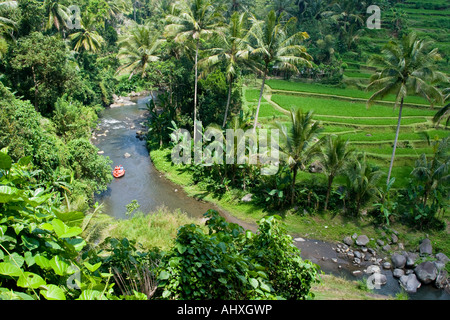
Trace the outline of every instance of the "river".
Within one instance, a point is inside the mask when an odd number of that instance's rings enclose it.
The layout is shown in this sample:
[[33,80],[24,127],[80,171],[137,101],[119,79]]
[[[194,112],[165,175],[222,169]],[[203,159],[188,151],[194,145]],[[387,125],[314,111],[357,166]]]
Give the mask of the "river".
[[[141,212],[153,212],[164,205],[171,211],[180,210],[185,212],[192,217],[202,218],[204,213],[210,209],[215,209],[230,222],[238,223],[248,230],[256,231],[256,226],[242,222],[233,217],[213,204],[197,200],[187,195],[180,186],[174,184],[157,171],[150,159],[145,142],[136,138],[136,131],[142,129],[142,123],[146,121],[147,110],[146,106],[147,98],[138,99],[136,105],[105,109],[102,113],[96,133],[94,143],[101,151],[104,156],[108,156],[113,161],[113,165],[123,165],[126,171],[125,177],[118,179],[114,179],[109,185],[106,191],[96,196],[96,201],[104,204],[104,211],[117,219],[126,219],[126,205],[135,199],[139,203]],[[347,259],[341,259],[333,249],[333,245],[327,242],[309,239],[298,239],[302,236],[294,236],[296,245],[301,251],[302,257],[320,265],[322,271],[343,277],[352,280],[362,279],[362,275],[356,278],[351,271],[362,269],[354,266]],[[443,290],[438,290],[429,285],[421,287],[416,294],[409,294],[410,299],[433,300],[450,300],[450,295]],[[386,295],[394,295],[401,291],[397,280],[393,278],[391,271],[382,271],[388,277],[388,283],[379,289],[374,289],[374,293]],[[337,263],[331,260],[333,258],[337,259]],[[128,153],[129,157],[124,156]]]

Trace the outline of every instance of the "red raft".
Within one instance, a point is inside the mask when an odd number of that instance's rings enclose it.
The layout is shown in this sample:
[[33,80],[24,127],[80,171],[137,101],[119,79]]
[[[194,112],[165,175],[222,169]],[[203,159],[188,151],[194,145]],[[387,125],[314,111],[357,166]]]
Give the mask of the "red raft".
[[112,173],[115,178],[119,178],[124,176],[125,175],[125,171],[123,167],[120,165],[121,166],[116,166]]

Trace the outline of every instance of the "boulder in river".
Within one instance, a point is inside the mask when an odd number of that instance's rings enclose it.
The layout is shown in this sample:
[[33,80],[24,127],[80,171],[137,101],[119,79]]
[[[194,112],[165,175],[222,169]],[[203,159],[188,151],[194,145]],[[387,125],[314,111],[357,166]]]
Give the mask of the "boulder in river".
[[405,275],[400,277],[400,283],[401,287],[403,287],[407,293],[413,293],[417,292],[417,289],[420,288],[421,284],[418,280],[415,274],[408,274],[410,275]]
[[404,273],[403,269],[396,268],[395,270],[394,268],[393,275],[396,278],[400,278],[405,275],[405,271]]
[[423,284],[428,284],[432,282],[436,279],[438,272],[436,265],[434,263],[429,261],[425,261],[417,266],[414,270],[415,273],[420,282],[425,283]]
[[436,278],[435,282],[435,286],[440,289],[444,289],[448,282],[448,272],[445,270],[440,270]]
[[391,256],[391,260],[394,268],[403,268],[406,264],[406,257],[403,255],[398,253],[395,253]]

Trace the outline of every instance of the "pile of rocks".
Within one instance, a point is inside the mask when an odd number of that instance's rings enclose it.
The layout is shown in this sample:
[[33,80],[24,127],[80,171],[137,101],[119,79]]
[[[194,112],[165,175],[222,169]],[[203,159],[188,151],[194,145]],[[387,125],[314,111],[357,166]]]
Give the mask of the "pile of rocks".
[[445,269],[446,263],[450,260],[444,253],[439,253],[433,256],[431,241],[426,237],[420,244],[417,252],[409,252],[403,251],[392,254],[391,258],[393,270],[393,276],[399,279],[399,283],[407,292],[414,293],[423,284],[433,284],[440,289],[449,289],[450,284],[447,271]]
[[110,108],[114,108],[121,107],[127,105],[135,105],[136,103],[132,101],[130,96],[126,97],[122,96],[118,96],[114,94],[113,95],[113,102],[110,106]]
[[[356,265],[361,265],[364,261],[379,264],[382,262],[382,258],[377,258],[377,253],[374,249],[366,247],[370,240],[366,235],[359,235],[355,234],[351,237],[347,236],[343,239],[343,243],[338,243],[335,249],[340,257],[346,257],[352,261]],[[353,247],[356,243],[357,248],[353,248]]]
[[[404,251],[404,245],[398,242],[398,233],[394,232],[391,236],[387,244],[382,240],[369,239],[366,235],[359,235],[347,236],[343,239],[343,243],[338,243],[335,249],[339,256],[351,260],[354,265],[358,266],[369,265],[364,271],[374,279],[376,285],[382,285],[386,283],[387,279],[385,275],[381,274],[381,267],[385,270],[391,270],[394,278],[398,279],[400,286],[404,288],[407,293],[415,293],[422,284],[434,284],[437,288],[442,289],[450,290],[450,280],[445,267],[449,259],[445,254],[441,253],[433,255],[431,241],[427,238],[422,241],[416,252],[410,252]],[[366,247],[370,240],[376,241],[376,249]],[[388,256],[385,254],[391,250],[394,243],[396,249],[400,250]],[[385,257],[376,256],[380,249],[382,253],[378,255]],[[360,273],[360,271],[354,271]]]

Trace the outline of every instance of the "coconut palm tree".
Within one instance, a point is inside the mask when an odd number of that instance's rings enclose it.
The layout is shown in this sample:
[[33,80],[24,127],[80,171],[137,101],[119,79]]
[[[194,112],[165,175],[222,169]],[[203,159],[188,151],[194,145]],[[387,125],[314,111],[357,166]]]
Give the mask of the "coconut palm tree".
[[351,45],[357,38],[357,33],[364,25],[364,21],[362,15],[370,4],[366,1],[344,0],[335,0],[329,6],[329,10],[322,12],[321,15],[323,18],[327,18],[334,22],[338,31],[339,39],[346,48],[350,49]]
[[[439,126],[440,122],[446,118],[446,122],[445,124],[446,128],[449,124],[450,120],[450,102],[449,102],[437,112],[433,118],[433,123],[437,126]],[[442,91],[445,96],[444,101],[449,101],[450,95],[450,88],[447,88],[443,90]]]
[[404,99],[411,93],[426,98],[432,106],[435,103],[442,103],[443,99],[442,94],[435,84],[441,82],[448,82],[447,76],[443,73],[436,70],[436,61],[441,59],[437,49],[431,49],[431,42],[424,40],[420,40],[414,32],[406,36],[400,41],[390,41],[384,48],[381,55],[374,56],[370,60],[371,63],[381,67],[381,71],[375,73],[371,78],[367,90],[375,89],[376,91],[368,100],[367,104],[368,108],[376,99],[381,99],[389,94],[396,94],[395,108],[400,104],[397,127],[387,181],[389,183],[394,161],[401,121]]
[[325,212],[327,209],[330,195],[333,181],[336,176],[342,172],[346,164],[351,158],[353,154],[354,150],[349,148],[349,140],[344,140],[340,137],[335,135],[327,135],[322,139],[323,145],[322,153],[320,155],[322,168],[327,176],[328,178],[328,182],[326,198],[324,206]]
[[[168,35],[173,36],[176,42],[180,42],[193,41],[195,53],[194,70],[195,74],[194,95],[194,128],[197,120],[197,106],[198,84],[198,61],[201,42],[204,39],[211,36],[220,30],[218,22],[220,16],[210,0],[182,0],[176,2],[172,8],[172,13],[165,17],[168,23],[165,28]],[[194,141],[196,141],[197,134],[197,130],[194,130]]]
[[135,25],[132,29],[129,35],[121,39],[118,43],[120,47],[118,57],[121,61],[121,65],[117,72],[120,73],[130,73],[129,80],[136,74],[140,73],[143,79],[147,74],[147,70],[150,63],[159,60],[158,52],[162,45],[165,41],[158,32],[152,29],[148,26],[140,25]]
[[198,64],[207,68],[214,66],[224,62],[226,66],[226,76],[229,87],[228,90],[228,95],[223,124],[222,127],[226,126],[234,80],[236,80],[238,69],[242,67],[251,65],[251,60],[248,59],[249,53],[249,46],[246,40],[247,31],[248,31],[246,27],[248,14],[244,13],[233,12],[228,27],[222,39],[223,43],[222,47],[210,49],[212,55],[203,59]]
[[347,193],[347,197],[351,198],[356,205],[355,213],[358,215],[362,205],[375,196],[380,194],[377,184],[379,180],[384,173],[377,169],[375,169],[367,162],[365,153],[357,155],[357,158],[346,167],[345,172]]
[[50,29],[54,26],[59,31],[66,26],[66,22],[69,17],[68,8],[63,5],[59,3],[59,0],[44,0],[43,7],[45,8],[47,16],[48,16],[46,26],[46,30]]
[[0,59],[7,52],[8,46],[8,41],[14,41],[13,32],[17,30],[17,23],[14,21],[4,16],[7,11],[17,8],[17,1],[2,1],[0,4]]
[[74,45],[74,51],[80,52],[82,50],[94,52],[94,53],[99,51],[104,41],[101,35],[97,33],[95,18],[93,14],[87,12],[81,16],[81,30],[77,32],[70,35],[69,38],[73,41]]
[[6,11],[17,8],[17,2],[15,1],[1,1],[0,4],[0,30],[2,33],[7,30],[10,29],[14,29],[16,28],[16,24],[14,21],[3,16],[3,13]]
[[298,171],[299,168],[304,168],[309,160],[314,156],[319,154],[320,150],[319,146],[316,141],[317,137],[321,130],[319,123],[313,120],[313,112],[311,111],[304,113],[299,107],[298,109],[290,111],[290,116],[291,122],[288,127],[283,124],[278,124],[281,139],[280,152],[289,166],[292,173],[291,200],[291,205],[294,205],[295,191],[295,184]]
[[288,26],[297,20],[293,17],[283,25],[280,21],[283,15],[277,18],[276,14],[273,10],[269,12],[265,21],[260,21],[253,17],[251,18],[252,22],[252,26],[249,32],[250,37],[257,43],[251,51],[251,55],[261,58],[262,63],[262,67],[260,67],[260,71],[263,75],[259,99],[256,111],[254,125],[254,131],[256,129],[260,107],[266,79],[269,70],[269,66],[272,64],[280,70],[290,70],[298,73],[298,66],[303,65],[311,66],[310,60],[312,60],[311,56],[307,53],[305,47],[298,44],[301,40],[307,39],[310,36],[305,32],[298,32],[290,36],[288,34]]

